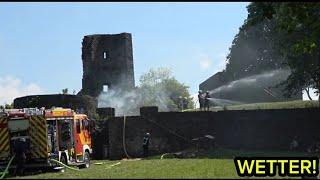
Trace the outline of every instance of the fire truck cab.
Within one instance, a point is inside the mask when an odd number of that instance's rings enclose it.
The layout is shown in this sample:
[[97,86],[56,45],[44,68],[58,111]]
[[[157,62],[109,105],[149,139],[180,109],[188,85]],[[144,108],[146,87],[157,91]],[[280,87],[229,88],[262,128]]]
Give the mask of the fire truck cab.
[[[18,109],[4,110],[0,115],[0,167],[7,164],[9,160],[14,154],[14,142],[20,138],[25,138],[27,146],[26,159],[27,157],[26,167],[48,167],[57,166],[57,164],[50,161],[50,159],[55,159],[67,165],[74,165],[88,168],[90,165],[90,156],[92,152],[91,143],[91,137],[92,123],[85,114],[76,114],[72,109],[58,108],[46,109],[30,108],[26,108],[22,109]],[[13,167],[15,166],[13,162]]]

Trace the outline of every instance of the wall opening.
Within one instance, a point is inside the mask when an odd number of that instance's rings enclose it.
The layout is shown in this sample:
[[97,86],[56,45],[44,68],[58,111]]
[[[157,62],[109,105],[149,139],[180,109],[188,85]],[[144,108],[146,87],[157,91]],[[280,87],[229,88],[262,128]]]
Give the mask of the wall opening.
[[103,57],[106,61],[108,58],[108,53],[105,51],[103,54]]
[[106,92],[104,93],[108,92],[109,88],[109,86],[107,85],[103,85],[103,92]]

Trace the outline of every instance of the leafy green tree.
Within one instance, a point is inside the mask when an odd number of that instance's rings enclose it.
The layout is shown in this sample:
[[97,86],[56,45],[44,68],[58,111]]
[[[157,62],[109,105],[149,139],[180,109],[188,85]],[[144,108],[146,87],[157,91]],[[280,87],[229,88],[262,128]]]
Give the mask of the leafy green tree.
[[291,68],[292,72],[286,81],[282,83],[286,88],[286,95],[289,96],[302,90],[303,89],[307,90],[308,96],[310,96],[308,89],[312,88],[316,89],[316,93],[319,94],[320,84],[320,7],[320,3],[293,2],[273,3],[255,3],[251,3],[248,8],[249,12],[248,19],[248,26],[254,26],[263,21],[274,21],[275,25],[274,31],[282,35],[277,40],[272,42],[273,49],[278,49],[285,64]]
[[274,41],[277,41],[282,34],[274,30],[275,26],[275,21],[271,19],[265,18],[271,16],[273,12],[273,3],[265,2],[267,3],[251,3],[248,7],[248,17],[244,23],[239,29],[238,33],[235,37],[230,48],[230,51],[227,57],[227,62],[226,69],[224,75],[227,81],[230,81],[242,78],[248,76],[260,73],[264,71],[282,68],[284,65],[281,58],[279,53],[275,47],[274,49]]
[[[293,69],[293,73],[289,77],[287,83],[288,90],[299,88],[307,88],[311,87],[315,89],[317,94],[319,95],[320,83],[320,17],[320,3],[291,3],[283,3],[275,8],[277,13],[273,16],[277,20],[279,30],[285,33],[286,37],[292,41],[284,50],[284,54],[287,59],[288,65]],[[320,104],[320,97],[319,102]]]
[[[193,108],[194,105],[191,97],[188,91],[189,87],[179,82],[172,76],[172,72],[167,68],[159,68],[157,69],[152,69],[148,72],[142,75],[139,80],[140,84],[137,90],[140,94],[144,96],[143,101],[143,105],[155,105],[160,106],[159,109],[163,108],[163,109],[167,108],[167,110],[175,110],[182,109]],[[181,102],[184,102],[183,106]]]
[[13,109],[13,103],[11,104],[5,104],[5,107],[4,105],[5,109]]

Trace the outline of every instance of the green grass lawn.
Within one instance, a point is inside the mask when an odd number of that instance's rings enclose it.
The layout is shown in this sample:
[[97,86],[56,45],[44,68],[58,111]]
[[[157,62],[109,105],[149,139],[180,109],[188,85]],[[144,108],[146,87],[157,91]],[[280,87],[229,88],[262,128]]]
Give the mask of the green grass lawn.
[[[32,176],[26,176],[22,178],[53,178],[51,179],[60,178],[215,178],[224,178],[231,177],[236,178],[237,176],[234,165],[232,160],[220,159],[156,159],[150,160],[128,161],[98,161],[105,163],[101,165],[93,165],[88,169],[83,169],[79,172],[70,170],[66,170],[66,172],[62,173],[50,173],[40,174]],[[121,162],[121,164],[108,169],[111,164],[118,163],[116,162]]]
[[227,108],[227,109],[234,110],[239,110],[244,109],[248,110],[253,109],[283,109],[302,108],[307,108],[318,107],[318,101],[307,101],[298,100],[294,101],[281,102],[263,103],[258,103],[239,105],[235,105],[228,107]]
[[[318,101],[312,100],[314,101],[308,101],[296,100],[294,101],[277,102],[259,103],[246,104],[236,105],[232,105],[223,107],[219,106],[213,107],[210,108],[211,111],[233,110],[246,110],[265,109],[284,109],[303,108],[310,108],[319,107],[319,105]],[[186,111],[199,111],[199,109],[193,110],[195,109],[184,110]]]
[[[130,160],[108,161],[110,160],[92,161],[91,167],[87,169],[81,169],[80,172],[67,169],[65,172],[56,172],[44,173],[31,176],[15,177],[13,178],[43,178],[47,179],[68,178],[240,178],[236,172],[233,160],[233,156],[303,156],[307,155],[303,153],[285,152],[247,152],[231,150],[225,150],[219,149],[217,150],[204,152],[199,154],[198,158],[186,159],[177,159],[173,158],[169,159],[160,159],[160,155],[141,160]],[[112,167],[109,166],[117,163],[120,162],[120,164]],[[101,165],[96,165],[97,162],[102,163]]]

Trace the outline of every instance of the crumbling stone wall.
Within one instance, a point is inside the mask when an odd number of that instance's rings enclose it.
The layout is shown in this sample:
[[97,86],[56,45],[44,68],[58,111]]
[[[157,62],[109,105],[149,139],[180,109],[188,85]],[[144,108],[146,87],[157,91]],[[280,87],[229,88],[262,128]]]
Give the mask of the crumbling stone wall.
[[89,95],[93,97],[97,97],[103,90],[103,86],[107,85],[109,89],[118,88],[124,90],[130,89],[135,86],[134,81],[133,53],[132,50],[132,38],[130,33],[122,33],[120,34],[104,34],[90,35],[84,36],[82,44],[83,77],[82,80],[82,90],[78,93]]
[[97,112],[99,116],[99,119],[95,121],[95,129],[93,133],[92,140],[93,158],[96,159],[105,159],[109,158],[109,131],[108,120],[115,117],[115,109],[113,108],[97,108]]
[[[317,137],[320,137],[320,130],[319,132],[320,123],[319,118],[320,112],[318,108],[306,108],[304,109],[250,110],[224,111],[216,112],[154,112],[153,110],[148,113],[144,113],[139,116],[126,117],[125,136],[125,143],[127,151],[130,156],[137,157],[141,156],[143,135],[147,132],[151,132],[151,143],[150,148],[151,154],[158,154],[183,150],[189,147],[194,147],[194,145],[190,140],[198,137],[202,137],[208,134],[216,136],[216,145],[220,147],[232,149],[274,151],[288,150],[294,136],[298,137],[299,146],[298,150],[303,151],[307,150]],[[124,124],[123,117],[115,117],[108,120],[109,136],[109,159],[117,159],[125,157],[123,146],[123,126]]]

